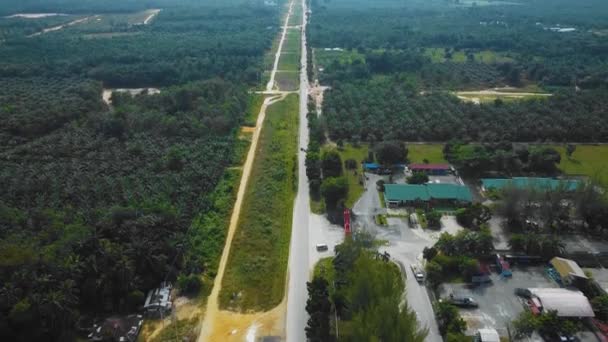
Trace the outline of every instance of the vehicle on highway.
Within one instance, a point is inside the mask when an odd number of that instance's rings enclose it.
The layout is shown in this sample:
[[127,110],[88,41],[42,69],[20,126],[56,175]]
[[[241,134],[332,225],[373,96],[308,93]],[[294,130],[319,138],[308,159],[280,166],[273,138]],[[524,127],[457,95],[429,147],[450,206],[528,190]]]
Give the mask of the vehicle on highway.
[[417,265],[416,264],[412,264],[411,267],[412,273],[413,271],[414,276],[418,282],[423,282],[425,279],[425,275],[421,268]]
[[446,301],[449,303],[459,307],[466,308],[476,308],[478,307],[478,303],[472,298],[471,297],[459,296],[450,295],[450,296]]
[[325,244],[317,244],[316,246],[316,250],[319,252],[323,252],[328,251],[328,246]]

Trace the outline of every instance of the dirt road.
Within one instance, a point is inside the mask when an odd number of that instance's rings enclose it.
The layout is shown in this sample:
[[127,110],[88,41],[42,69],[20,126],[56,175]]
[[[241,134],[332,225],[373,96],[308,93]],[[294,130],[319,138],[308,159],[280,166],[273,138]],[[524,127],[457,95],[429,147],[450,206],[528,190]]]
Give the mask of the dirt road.
[[87,21],[91,19],[99,17],[99,15],[95,15],[93,16],[87,17],[76,20],[73,21],[68,23],[56,26],[44,29],[41,31],[28,36],[28,38],[39,36],[46,33],[60,30],[70,26],[76,25]]
[[291,0],[285,22],[283,26],[283,29],[281,37],[275,56],[275,58],[269,82],[268,82],[265,90],[269,92],[273,90],[275,82],[275,78],[278,67],[279,61],[282,51],[283,46],[289,26],[288,27],[289,19],[291,16],[295,0]]
[[[271,105],[284,99],[290,93],[278,91],[276,95],[271,95],[265,99],[259,113],[249,149],[243,169],[234,207],[231,217],[224,249],[220,261],[212,291],[207,301],[206,310],[198,340],[199,342],[212,341],[255,341],[258,334],[274,333],[283,329],[284,325],[282,321],[284,317],[284,302],[274,309],[265,313],[242,314],[220,310],[218,300],[233,239],[238,223],[242,204],[254,161],[259,138],[265,118],[267,108]],[[287,27],[292,11],[295,0],[291,0],[284,24],[281,39],[275,57],[275,61],[269,82],[265,94],[273,94],[274,80],[287,31]]]
[[148,25],[152,19],[156,17],[160,12],[162,10],[158,9],[152,9],[154,10],[150,10],[150,12],[151,14],[144,20],[143,25]]
[[[272,97],[269,97],[265,99],[260,111],[253,134],[251,143],[243,169],[234,207],[230,222],[225,245],[220,261],[217,273],[212,291],[208,299],[206,311],[198,341],[203,342],[217,340],[211,336],[223,336],[225,331],[214,330],[214,324],[219,314],[219,308],[218,299],[221,286],[233,239],[238,223],[241,208],[255,156],[256,151],[260,134],[265,117],[267,107],[275,103],[284,99],[287,95],[284,94]],[[234,316],[247,316],[243,315],[234,314]]]

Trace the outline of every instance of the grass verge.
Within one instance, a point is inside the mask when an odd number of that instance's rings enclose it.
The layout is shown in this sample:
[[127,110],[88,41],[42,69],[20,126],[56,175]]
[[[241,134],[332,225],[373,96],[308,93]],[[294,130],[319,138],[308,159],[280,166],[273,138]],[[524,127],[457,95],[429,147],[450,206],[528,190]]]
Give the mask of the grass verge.
[[561,154],[561,161],[559,165],[560,170],[565,173],[571,175],[582,175],[587,176],[603,185],[604,187],[608,187],[608,145],[577,145],[575,150],[571,157],[567,156],[565,145],[551,145]]
[[238,227],[234,237],[220,296],[220,308],[240,311],[254,310],[259,311],[267,310],[279,304],[283,297],[286,279],[285,274],[288,259],[293,207],[293,201],[295,196],[297,163],[298,95],[289,95],[286,99],[273,105],[268,108],[249,182],[245,195]]
[[383,191],[378,191],[378,194],[381,208],[386,208],[385,197],[385,195]]
[[263,94],[251,93],[249,100],[249,104],[246,115],[244,119],[244,126],[255,127],[256,125],[257,117],[258,117],[260,109],[262,106],[265,97]]
[[299,71],[300,61],[300,54],[291,52],[287,53],[282,53],[279,60],[278,70],[287,71],[292,71],[296,72]]
[[443,155],[443,144],[408,144],[407,146],[409,151],[408,158],[411,163],[422,163],[426,160],[430,163],[447,163]]

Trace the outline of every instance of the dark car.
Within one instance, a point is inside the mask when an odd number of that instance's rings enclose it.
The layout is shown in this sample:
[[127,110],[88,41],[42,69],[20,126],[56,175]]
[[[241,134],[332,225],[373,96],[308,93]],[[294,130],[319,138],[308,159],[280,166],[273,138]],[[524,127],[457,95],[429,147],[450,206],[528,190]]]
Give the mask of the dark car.
[[516,288],[514,291],[515,295],[528,299],[530,299],[532,295],[532,294],[529,289],[523,288]]

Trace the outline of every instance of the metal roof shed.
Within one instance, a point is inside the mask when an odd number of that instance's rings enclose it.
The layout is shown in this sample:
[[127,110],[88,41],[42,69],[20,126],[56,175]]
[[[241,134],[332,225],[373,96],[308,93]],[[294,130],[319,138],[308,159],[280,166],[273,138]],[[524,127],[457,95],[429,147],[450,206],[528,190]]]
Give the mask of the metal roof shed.
[[495,329],[479,329],[476,335],[477,335],[477,341],[484,342],[500,342],[500,337],[498,333]]
[[385,199],[390,202],[413,201],[420,200],[424,201],[428,201],[430,198],[425,185],[419,185],[389,184],[385,184]]
[[582,292],[561,288],[529,288],[530,292],[540,300],[544,312],[551,311],[556,311],[559,317],[570,317],[574,318],[593,317],[595,316],[590,303],[586,296]]
[[550,262],[553,267],[554,267],[563,279],[569,276],[572,276],[585,279],[588,279],[584,272],[576,262],[572,260],[559,257],[554,257]]
[[455,200],[466,202],[472,202],[472,195],[468,187],[460,185],[440,183],[438,184],[430,183],[426,185],[430,197],[434,199]]

